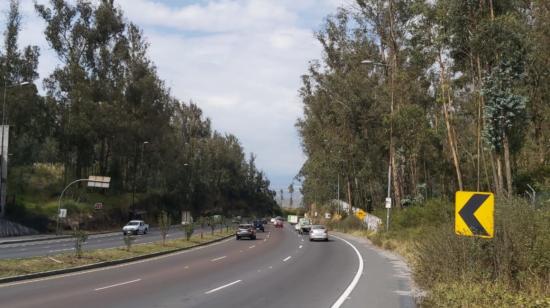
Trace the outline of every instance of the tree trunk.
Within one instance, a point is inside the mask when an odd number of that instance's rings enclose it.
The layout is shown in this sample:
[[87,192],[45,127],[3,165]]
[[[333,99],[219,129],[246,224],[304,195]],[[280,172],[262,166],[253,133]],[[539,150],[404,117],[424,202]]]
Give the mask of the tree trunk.
[[496,157],[496,161],[497,179],[498,185],[497,190],[497,194],[502,195],[504,191],[503,182],[502,166],[501,159],[501,155],[497,153]]
[[462,176],[460,168],[460,164],[457,152],[457,148],[456,141],[451,124],[449,112],[447,102],[450,106],[451,102],[450,87],[449,88],[447,77],[446,79],[445,66],[441,57],[441,53],[439,54],[440,76],[440,80],[442,93],[443,109],[445,123],[447,131],[447,135],[453,161],[457,178],[458,185],[459,190],[463,190]]
[[511,166],[510,159],[509,142],[508,137],[506,133],[504,133],[503,140],[504,154],[505,170],[507,186],[507,192],[506,194],[508,198],[510,198],[513,192],[512,186],[513,187],[512,179]]
[[349,210],[349,214],[353,213],[352,212],[352,194],[351,183],[349,177],[347,179],[347,186],[348,196]]

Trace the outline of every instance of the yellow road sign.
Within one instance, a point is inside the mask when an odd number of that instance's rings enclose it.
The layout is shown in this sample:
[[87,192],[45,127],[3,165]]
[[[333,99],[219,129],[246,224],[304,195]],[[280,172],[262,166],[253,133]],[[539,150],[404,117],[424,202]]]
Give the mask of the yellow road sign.
[[473,236],[487,238],[493,238],[494,234],[494,195],[489,192],[478,192],[456,191],[455,202],[455,232],[457,235],[468,236]]
[[367,214],[366,212],[361,209],[359,209],[355,212],[355,216],[361,220],[363,221]]

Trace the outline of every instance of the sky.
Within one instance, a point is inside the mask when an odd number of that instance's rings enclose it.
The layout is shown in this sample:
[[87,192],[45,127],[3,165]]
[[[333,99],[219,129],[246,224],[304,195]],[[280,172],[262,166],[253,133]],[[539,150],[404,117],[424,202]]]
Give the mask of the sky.
[[[255,153],[257,166],[265,172],[272,183],[272,190],[286,189],[298,172],[305,159],[300,146],[300,141],[294,124],[302,114],[302,107],[298,93],[301,84],[300,76],[305,74],[309,61],[321,58],[321,48],[313,33],[321,27],[327,15],[335,13],[336,8],[345,4],[344,0],[114,0],[122,9],[126,18],[143,29],[146,38],[150,44],[149,56],[157,67],[159,75],[179,100],[196,103],[212,121],[215,130],[237,135],[246,153]],[[33,0],[20,0],[23,19],[19,46],[36,45],[42,50],[39,69],[40,79],[47,77],[59,62],[43,37],[44,25],[33,9]],[[1,21],[4,25],[7,11],[7,0],[0,0]],[[48,0],[36,0],[41,5]]]

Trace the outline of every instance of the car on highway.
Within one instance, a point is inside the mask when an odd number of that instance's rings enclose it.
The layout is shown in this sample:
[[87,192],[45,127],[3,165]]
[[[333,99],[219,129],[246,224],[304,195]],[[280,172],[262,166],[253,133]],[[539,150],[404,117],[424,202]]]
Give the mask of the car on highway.
[[319,240],[328,241],[328,231],[326,227],[322,225],[312,225],[310,228],[309,235],[309,239],[310,241]]
[[265,227],[264,229],[263,221],[261,220],[255,220],[253,223],[256,230],[259,231],[265,232]]
[[276,220],[275,221],[275,227],[278,228],[283,228],[283,221],[278,219]]
[[131,234],[138,235],[139,233],[143,234],[147,234],[149,230],[149,225],[147,224],[142,220],[131,220],[122,228],[123,234],[123,235],[127,235]]
[[240,224],[237,229],[236,232],[236,239],[239,240],[242,238],[247,238],[253,240],[257,239],[256,238],[256,230],[253,224]]

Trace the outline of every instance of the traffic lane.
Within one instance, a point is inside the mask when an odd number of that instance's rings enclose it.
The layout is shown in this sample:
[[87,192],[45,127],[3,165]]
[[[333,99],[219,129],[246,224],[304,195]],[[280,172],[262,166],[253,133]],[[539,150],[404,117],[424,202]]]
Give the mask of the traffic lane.
[[[22,244],[8,244],[0,246],[0,259],[7,259],[26,258],[40,256],[54,255],[74,250],[74,238],[64,239],[40,242],[34,242]],[[90,236],[87,242],[84,243],[83,250],[112,248],[124,246],[123,237],[120,231],[115,234]],[[138,235],[135,244],[148,243],[161,240],[160,231],[153,230],[144,235]],[[168,234],[168,239],[175,239],[184,237],[186,233],[176,228],[172,228]],[[211,228],[195,230],[195,234],[201,231],[205,233],[211,232]]]
[[[223,305],[230,307],[318,307],[330,307],[342,294],[357,273],[359,261],[354,251],[342,241],[331,237],[328,242],[309,242],[307,234],[300,239],[294,252],[285,258],[280,258],[271,271],[265,271],[261,273],[244,273],[238,276],[243,281],[238,285],[222,290],[213,296],[205,297],[200,303],[199,307],[219,307]],[[353,307],[363,307],[361,304]]]
[[342,306],[347,308],[358,307],[372,308],[370,307],[416,307],[412,294],[412,283],[409,269],[401,259],[390,253],[372,245],[367,239],[336,233],[336,234],[352,243],[359,251],[363,257],[364,261],[364,273],[347,301]]
[[[180,287],[172,293],[172,297],[176,297],[182,294],[181,285],[187,289],[193,287],[198,294],[202,292],[201,288],[208,288],[213,282],[207,280],[199,283],[213,273],[221,273],[223,269],[235,262],[234,258],[247,261],[249,256],[265,253],[271,246],[280,244],[276,236],[262,242],[256,247],[265,249],[250,249],[251,243],[260,243],[260,239],[252,242],[231,240],[189,251],[149,260],[81,273],[70,274],[60,277],[54,277],[42,280],[4,285],[0,287],[0,302],[10,307],[33,307],[39,304],[43,307],[59,307],[68,303],[82,307],[95,306],[122,306],[138,298],[137,307],[148,307],[139,304],[142,299],[154,298],[156,294],[161,294],[163,290],[176,285]],[[104,286],[116,285],[125,282],[133,282],[105,289],[95,290]],[[228,256],[219,262],[211,261],[216,257],[222,255]],[[240,253],[245,249],[249,249],[250,253]],[[259,235],[259,239],[264,237]]]
[[226,307],[234,307],[231,296],[223,296],[223,300],[211,302],[211,300],[228,289],[240,290],[248,286],[250,278],[255,276],[267,278],[277,272],[286,257],[297,252],[300,240],[293,234],[277,229],[271,233],[271,237],[265,242],[259,236],[257,241],[234,241],[234,245],[239,245],[239,256],[228,255],[225,259],[216,262],[216,268],[209,265],[203,268],[197,268],[197,272],[185,277],[178,276],[173,279],[165,274],[158,273],[160,279],[166,282],[160,289],[154,285],[144,286],[146,294],[127,296],[125,300],[117,302],[114,306],[121,307],[219,307],[220,303]]

